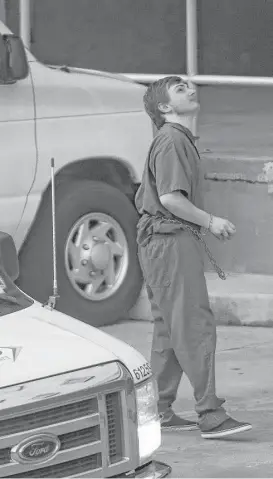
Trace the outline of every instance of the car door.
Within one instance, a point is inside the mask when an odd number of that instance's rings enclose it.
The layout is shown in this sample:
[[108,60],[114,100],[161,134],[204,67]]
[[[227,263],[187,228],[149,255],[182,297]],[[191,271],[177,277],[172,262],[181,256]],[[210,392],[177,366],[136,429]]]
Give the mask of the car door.
[[[0,82],[0,230],[8,233],[14,236],[17,227],[22,216],[35,174],[36,162],[37,156],[35,142],[35,112],[33,91],[31,77],[31,72],[26,79],[10,84],[4,84]],[[4,53],[0,48],[0,69],[3,64],[1,57]]]

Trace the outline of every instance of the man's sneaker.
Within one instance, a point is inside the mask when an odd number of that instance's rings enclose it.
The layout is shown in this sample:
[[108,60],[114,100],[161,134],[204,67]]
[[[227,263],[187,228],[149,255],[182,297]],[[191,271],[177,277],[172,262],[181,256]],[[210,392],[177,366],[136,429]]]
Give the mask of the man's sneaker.
[[160,415],[161,427],[164,430],[170,430],[175,431],[173,430],[184,431],[190,431],[195,430],[200,428],[196,422],[187,420],[182,418],[174,413],[172,415],[166,418],[165,419],[164,414]]
[[206,431],[202,431],[201,429],[201,434],[202,438],[209,439],[219,439],[235,434],[247,431],[252,429],[251,425],[247,423],[239,422],[231,418],[229,418],[217,427],[213,429]]

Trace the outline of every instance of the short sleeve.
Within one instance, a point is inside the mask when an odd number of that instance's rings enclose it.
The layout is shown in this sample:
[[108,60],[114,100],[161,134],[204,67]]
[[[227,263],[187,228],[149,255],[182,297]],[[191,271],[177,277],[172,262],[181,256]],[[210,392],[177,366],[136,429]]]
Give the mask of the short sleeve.
[[161,146],[160,150],[155,155],[153,165],[153,172],[155,177],[157,190],[159,197],[165,194],[168,194],[178,190],[186,194],[188,198],[191,194],[191,170],[184,146],[182,144],[177,147],[171,138],[167,143]]

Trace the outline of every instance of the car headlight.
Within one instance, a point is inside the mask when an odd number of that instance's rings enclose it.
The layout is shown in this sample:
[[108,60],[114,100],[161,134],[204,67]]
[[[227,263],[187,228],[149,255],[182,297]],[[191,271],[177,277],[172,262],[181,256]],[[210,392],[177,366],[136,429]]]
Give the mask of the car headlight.
[[156,384],[154,380],[150,380],[136,388],[136,400],[137,404],[138,426],[139,452],[140,460],[143,461],[150,456],[161,446],[161,431],[159,417],[158,415],[157,402],[158,397]]

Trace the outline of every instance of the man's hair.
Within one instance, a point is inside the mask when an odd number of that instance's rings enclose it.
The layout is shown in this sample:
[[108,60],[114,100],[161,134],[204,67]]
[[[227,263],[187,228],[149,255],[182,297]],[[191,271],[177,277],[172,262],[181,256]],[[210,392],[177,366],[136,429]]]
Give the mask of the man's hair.
[[158,80],[149,85],[147,89],[143,98],[145,110],[152,120],[158,129],[162,127],[165,122],[164,114],[159,110],[158,105],[160,103],[168,103],[169,99],[168,88],[174,84],[181,82],[181,78],[177,76],[169,76]]

